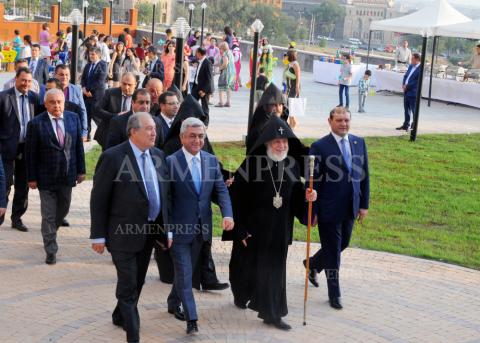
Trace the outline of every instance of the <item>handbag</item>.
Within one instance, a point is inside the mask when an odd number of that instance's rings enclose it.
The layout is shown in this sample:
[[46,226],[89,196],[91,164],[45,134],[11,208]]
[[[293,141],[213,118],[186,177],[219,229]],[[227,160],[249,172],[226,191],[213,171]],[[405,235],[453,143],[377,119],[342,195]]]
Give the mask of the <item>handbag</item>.
[[307,100],[306,98],[299,97],[297,98],[288,98],[288,105],[289,113],[297,117],[301,117],[305,116],[305,115]]

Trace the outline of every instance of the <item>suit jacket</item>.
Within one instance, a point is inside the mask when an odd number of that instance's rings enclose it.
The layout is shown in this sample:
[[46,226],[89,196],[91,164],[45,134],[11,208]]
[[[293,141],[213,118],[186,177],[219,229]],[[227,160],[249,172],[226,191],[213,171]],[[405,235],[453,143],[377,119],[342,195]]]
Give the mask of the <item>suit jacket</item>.
[[408,69],[404,76],[402,85],[406,85],[406,87],[405,96],[410,97],[415,97],[417,96],[417,92],[421,65],[418,66],[415,70],[412,75],[409,79],[407,85],[406,82],[407,78],[411,71],[413,67],[413,65],[409,65]]
[[[87,114],[85,103],[83,97],[81,88],[78,85],[70,84],[68,86],[68,99],[65,99],[68,101],[79,107],[80,111],[79,113],[76,109],[74,112],[80,114],[80,120],[82,127],[82,137],[86,137],[88,133]],[[65,106],[65,110],[71,111],[71,110],[66,107]],[[75,107],[70,105],[70,109]]]
[[158,116],[157,117],[161,125],[161,130],[164,138],[165,136],[165,139],[168,135],[168,131],[169,133],[170,128],[165,120],[159,112]]
[[1,156],[0,157],[0,208],[5,208],[7,207],[6,194],[6,179],[4,170],[3,163]]
[[198,71],[198,84],[194,83],[192,90],[192,95],[198,99],[198,92],[201,91],[205,92],[207,94],[212,94],[214,89],[213,88],[213,79],[212,64],[206,57]]
[[[146,191],[139,168],[129,140],[102,153],[97,164],[93,181],[90,206],[91,212],[91,239],[105,238],[107,248],[111,251],[138,252],[144,247],[147,237],[147,233],[144,229],[148,223],[148,200]],[[170,224],[170,180],[163,152],[155,147],[150,149],[157,173],[161,202],[161,212],[156,221],[157,224]]]
[[334,223],[349,219],[356,217],[360,208],[364,209],[368,209],[369,203],[369,179],[368,158],[366,146],[364,139],[353,135],[349,134],[349,140],[352,157],[352,170],[350,174],[339,147],[333,135],[329,134],[312,144],[309,155],[315,155],[314,187],[318,194],[318,198],[314,205],[319,222],[327,222]]
[[[128,120],[133,113],[134,112],[130,111],[122,115],[118,115],[111,119],[107,136],[105,147],[107,149],[122,143],[128,139],[127,132],[126,133]],[[152,117],[156,124],[156,141],[155,146],[161,150],[165,140],[165,136],[163,135],[160,120],[158,117]]]
[[205,241],[212,239],[212,212],[211,205],[212,199],[214,197],[220,208],[223,217],[233,217],[232,207],[228,191],[226,186],[216,157],[204,151],[200,151],[201,165],[202,183],[200,195],[196,192],[183,150],[181,149],[166,158],[172,182],[172,213],[173,241],[179,243],[191,243],[197,233],[201,233]]
[[61,186],[68,186],[72,187],[76,185],[77,176],[86,173],[82,136],[81,135],[81,125],[77,114],[65,110],[63,114],[64,132],[64,147],[60,146],[47,112],[44,112],[33,119],[28,123],[26,142],[26,154],[27,176],[28,182],[36,181],[40,190],[56,190]]
[[163,63],[160,58],[158,58],[152,70],[147,74],[142,83],[142,88],[145,88],[148,81],[152,78],[157,78],[161,80],[163,83],[164,79],[164,67]]
[[[17,154],[17,148],[20,136],[21,127],[20,126],[20,113],[19,111],[14,87],[0,93],[0,153],[4,160],[14,160]],[[38,95],[30,90],[28,94],[29,103],[30,119],[34,116],[39,113]]]
[[49,67],[47,61],[43,58],[40,57],[38,61],[36,66],[35,71],[33,74],[33,78],[37,81],[39,85],[45,85],[49,77]]
[[105,148],[106,143],[109,129],[109,125],[112,118],[116,117],[121,112],[122,102],[122,91],[120,87],[115,88],[111,88],[105,91],[105,95],[97,101],[96,105],[96,109],[94,113],[93,112],[93,117],[98,126],[95,134],[94,138],[101,146]]
[[81,86],[92,93],[93,99],[85,98],[91,101],[96,101],[102,97],[105,91],[105,87],[107,75],[108,67],[107,62],[100,60],[97,64],[95,68],[89,77],[89,73],[92,63],[88,62],[83,71],[81,79]]

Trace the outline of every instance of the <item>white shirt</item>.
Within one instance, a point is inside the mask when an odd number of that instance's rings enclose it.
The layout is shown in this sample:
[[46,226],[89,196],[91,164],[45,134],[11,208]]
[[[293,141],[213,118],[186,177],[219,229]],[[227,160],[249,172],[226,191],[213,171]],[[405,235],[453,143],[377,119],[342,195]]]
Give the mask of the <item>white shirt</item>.
[[206,58],[205,55],[199,62],[197,67],[196,74],[195,78],[194,83],[198,85],[198,78],[200,69],[203,63]]
[[126,95],[122,93],[122,98],[121,109],[125,108],[124,107],[124,102],[126,102],[126,107],[125,105],[126,111],[129,111],[131,108],[132,96],[130,95]]
[[72,45],[72,32],[71,32],[67,34],[66,37],[66,42],[69,49],[71,49]]
[[[22,143],[24,142],[24,138],[25,134],[23,124],[23,119],[21,101],[20,95],[25,95],[25,108],[26,112],[25,114],[28,118],[29,121],[31,119],[30,112],[30,105],[29,101],[28,94],[24,94],[20,92],[15,88],[14,87],[15,92],[18,109],[19,113],[18,112],[18,117],[20,125],[20,131],[19,142]],[[25,123],[25,131],[27,127]]]
[[170,118],[168,117],[162,113],[160,113],[162,117],[165,121],[168,127],[171,128],[171,126],[175,118],[176,117]]
[[400,47],[398,47],[396,51],[396,58],[395,63],[400,62],[410,64],[411,62],[412,55],[411,51],[408,47],[406,48],[402,46]]
[[331,132],[331,133],[335,139],[340,150],[341,153],[342,151],[342,147],[341,140],[344,139],[346,140],[345,145],[346,149],[350,156],[352,156],[351,147],[350,148],[349,138],[348,134],[343,137],[342,137],[338,135],[333,132]]
[[411,71],[410,71],[409,75],[408,75],[404,85],[408,85],[409,80],[410,78],[413,74],[420,64],[420,63],[416,65],[412,65]]
[[99,45],[101,50],[101,60],[102,60],[108,63],[111,61],[110,52],[106,43],[102,42],[100,42],[96,45]]
[[[48,112],[47,112],[50,119],[52,126],[53,130],[58,142],[58,136],[56,126],[56,121],[57,117],[55,117]],[[64,134],[64,138],[65,136],[65,127],[64,123],[63,112],[58,119],[60,119],[58,122],[59,125],[61,129]]]
[[201,163],[200,152],[195,155],[193,155],[186,150],[185,147],[182,147],[182,150],[185,156],[187,164],[189,168],[190,174],[193,175],[192,172],[192,162],[193,158],[197,159],[198,165],[198,169],[200,177],[201,178],[202,178]]

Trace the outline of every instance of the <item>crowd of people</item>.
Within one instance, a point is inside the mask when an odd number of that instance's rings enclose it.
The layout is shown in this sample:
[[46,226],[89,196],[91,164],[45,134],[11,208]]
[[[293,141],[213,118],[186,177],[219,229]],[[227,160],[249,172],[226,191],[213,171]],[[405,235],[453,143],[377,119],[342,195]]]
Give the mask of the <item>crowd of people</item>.
[[[285,67],[285,90],[279,89],[272,81],[270,48],[265,39],[257,68],[262,87],[247,137],[245,160],[236,171],[225,170],[216,157],[207,135],[214,69],[219,71],[219,107],[231,107],[231,92],[240,87],[238,41],[229,27],[225,28],[225,37],[218,47],[215,39],[208,35],[200,46],[198,31],[194,32],[187,41],[183,74],[188,81],[177,87],[174,81],[174,38],[169,30],[160,57],[155,46],[145,39],[135,48],[128,28],[119,38],[111,51],[112,38],[95,32],[80,43],[84,60],[78,85],[72,82],[68,63],[52,63],[52,44],[46,24],[37,44],[31,44],[31,57],[19,57],[15,63],[15,76],[0,94],[0,223],[4,222],[7,201],[14,185],[11,219],[12,228],[24,232],[29,230],[21,220],[27,210],[29,189],[39,189],[41,209],[41,231],[48,265],[57,264],[57,232],[60,226],[69,226],[67,219],[73,187],[84,181],[86,172],[84,146],[96,126],[94,138],[103,150],[96,166],[90,200],[92,249],[98,253],[109,251],[117,271],[116,306],[112,314],[112,322],[125,330],[127,342],[139,342],[140,320],[137,307],[153,249],[161,281],[173,285],[167,300],[168,310],[176,319],[185,321],[187,334],[198,332],[198,317],[192,288],[207,290],[224,290],[230,286],[217,278],[212,252],[212,201],[220,207],[224,240],[234,240],[228,275],[237,308],[255,310],[265,324],[284,330],[292,329],[282,318],[288,314],[286,291],[286,263],[288,248],[292,241],[294,217],[306,224],[308,202],[312,202],[323,248],[310,258],[309,281],[318,288],[317,274],[324,269],[327,281],[330,307],[342,309],[339,281],[340,253],[348,246],[355,219],[362,221],[368,213],[369,193],[368,157],[364,140],[349,133],[351,115],[346,107],[333,108],[328,118],[332,132],[309,147],[302,144],[290,127],[287,97],[298,97],[300,93],[300,71],[294,47],[288,52]],[[315,155],[314,189],[307,189],[302,177],[310,175],[305,160],[308,155]],[[191,64],[196,66],[193,77],[189,77]]]

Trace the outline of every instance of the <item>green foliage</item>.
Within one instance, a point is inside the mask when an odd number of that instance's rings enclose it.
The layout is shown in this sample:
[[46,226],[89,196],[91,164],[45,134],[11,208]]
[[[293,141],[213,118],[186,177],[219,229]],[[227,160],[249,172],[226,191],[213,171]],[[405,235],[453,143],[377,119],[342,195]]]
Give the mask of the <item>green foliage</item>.
[[[143,0],[141,1],[136,2],[135,7],[138,11],[138,22],[141,24],[147,24],[152,25],[153,8],[152,4],[145,0]],[[157,8],[156,12],[156,16],[158,16],[160,12]],[[155,19],[158,20],[158,18]]]
[[315,7],[310,11],[310,16],[312,13],[315,17],[316,23],[316,32],[328,36],[332,33],[335,27],[336,22],[342,21],[346,14],[345,8],[339,5],[337,1],[332,0],[328,0]]

